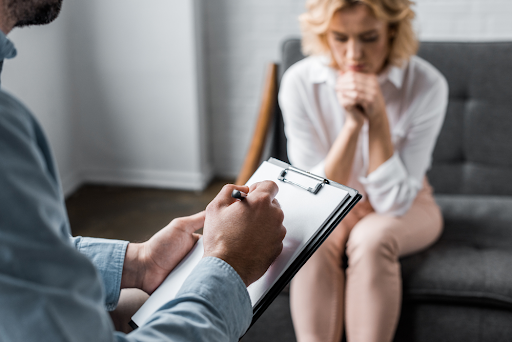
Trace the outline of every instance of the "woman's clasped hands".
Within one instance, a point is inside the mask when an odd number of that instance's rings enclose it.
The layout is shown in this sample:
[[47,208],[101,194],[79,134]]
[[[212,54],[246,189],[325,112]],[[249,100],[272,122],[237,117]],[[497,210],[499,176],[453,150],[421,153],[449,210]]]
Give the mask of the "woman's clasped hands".
[[369,120],[370,124],[379,122],[381,119],[386,117],[386,110],[384,98],[376,74],[347,71],[339,74],[335,88],[338,100],[347,113],[347,120],[353,120],[358,126],[362,126],[365,120]]

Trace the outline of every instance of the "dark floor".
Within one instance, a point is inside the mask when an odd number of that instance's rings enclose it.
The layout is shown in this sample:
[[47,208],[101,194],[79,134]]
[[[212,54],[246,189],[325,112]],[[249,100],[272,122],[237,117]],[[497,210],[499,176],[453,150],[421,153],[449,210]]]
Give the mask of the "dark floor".
[[202,192],[130,187],[95,185],[83,185],[66,200],[67,208],[73,235],[119,239],[135,242],[145,241],[160,229],[167,225],[174,218],[193,214],[202,211],[221,189],[223,185],[234,181],[223,179],[216,179]]

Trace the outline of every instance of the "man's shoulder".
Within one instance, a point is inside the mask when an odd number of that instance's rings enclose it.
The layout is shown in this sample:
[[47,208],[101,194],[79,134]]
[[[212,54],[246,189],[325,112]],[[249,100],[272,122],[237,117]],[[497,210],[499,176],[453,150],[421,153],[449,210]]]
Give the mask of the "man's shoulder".
[[15,111],[20,112],[27,112],[28,114],[28,109],[17,99],[12,95],[2,89],[0,89],[0,109],[1,113],[7,113]]
[[13,96],[3,90],[0,90],[0,130],[4,131],[16,132],[25,136],[28,135],[32,137],[38,129],[38,126],[34,118],[28,109],[18,100]]
[[[45,166],[44,170],[51,172],[52,178],[57,179],[57,175],[50,149],[44,133],[39,123],[26,106],[7,92],[0,90],[0,148],[0,158],[7,158],[8,155],[11,158],[24,158],[35,161],[38,163],[43,162]],[[38,156],[33,160],[34,154]]]

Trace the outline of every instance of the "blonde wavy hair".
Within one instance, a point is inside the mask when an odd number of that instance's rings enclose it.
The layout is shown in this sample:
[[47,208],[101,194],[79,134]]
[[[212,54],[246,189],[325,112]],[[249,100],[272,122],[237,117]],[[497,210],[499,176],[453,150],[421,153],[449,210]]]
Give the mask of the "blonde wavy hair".
[[327,31],[333,16],[338,11],[359,4],[364,4],[368,6],[376,17],[388,23],[390,28],[394,33],[391,41],[390,52],[387,59],[387,63],[398,66],[409,59],[412,55],[416,54],[419,44],[413,29],[412,22],[415,14],[411,7],[413,3],[409,0],[308,0],[306,4],[307,11],[299,16],[302,34],[302,50],[305,55],[328,55],[334,65],[335,63],[327,41]]

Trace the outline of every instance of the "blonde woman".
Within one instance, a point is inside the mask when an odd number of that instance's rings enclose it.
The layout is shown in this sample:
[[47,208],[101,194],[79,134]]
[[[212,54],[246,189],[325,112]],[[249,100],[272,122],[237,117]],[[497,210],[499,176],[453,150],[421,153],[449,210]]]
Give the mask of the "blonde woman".
[[[443,121],[447,104],[448,90],[445,78],[431,65],[415,55],[418,45],[411,24],[414,14],[409,0],[312,0],[307,2],[307,12],[300,17],[303,34],[303,52],[310,56],[290,67],[283,77],[279,99],[285,122],[285,130],[288,140],[288,154],[292,164],[358,189],[365,197],[299,272],[291,284],[291,302],[292,316],[298,341],[340,341],[344,326],[348,342],[392,341],[399,317],[401,304],[401,279],[399,257],[420,251],[435,242],[442,230],[442,218],[425,175],[430,165],[432,152]],[[341,263],[345,252],[348,258],[348,267],[344,270]]]

